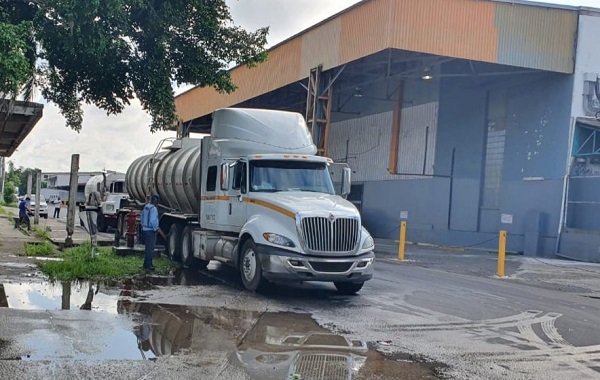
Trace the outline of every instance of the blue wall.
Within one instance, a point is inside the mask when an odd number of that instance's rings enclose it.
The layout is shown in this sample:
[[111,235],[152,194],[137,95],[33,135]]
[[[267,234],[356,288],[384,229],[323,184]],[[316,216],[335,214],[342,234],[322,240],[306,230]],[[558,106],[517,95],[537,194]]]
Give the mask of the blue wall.
[[[476,83],[471,79],[443,79],[440,88],[440,99],[434,173],[437,178],[365,182],[362,207],[365,226],[378,238],[397,238],[401,210],[409,211],[408,228],[408,240],[450,245],[476,245],[491,248],[498,246],[493,239],[501,227],[509,232],[508,247],[514,251],[535,250],[534,254],[553,255],[559,222],[563,183],[568,151],[570,116],[570,100],[572,96],[572,79],[569,75],[542,73],[534,75],[503,75],[487,82]],[[488,90],[506,88],[508,96],[508,114],[501,191],[500,210],[496,212],[480,212],[481,189],[485,156],[486,126],[486,98]],[[500,225],[500,213],[513,214],[513,225]],[[452,196],[450,201],[450,175],[453,149],[455,151]]]

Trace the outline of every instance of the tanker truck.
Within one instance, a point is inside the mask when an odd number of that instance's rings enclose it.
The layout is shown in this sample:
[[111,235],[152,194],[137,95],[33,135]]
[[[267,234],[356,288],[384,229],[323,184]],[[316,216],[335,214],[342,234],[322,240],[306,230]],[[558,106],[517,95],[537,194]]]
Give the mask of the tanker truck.
[[135,160],[129,167],[125,176],[128,193],[135,207],[120,209],[118,235],[124,237],[129,211],[138,212],[153,192],[161,196],[158,207],[160,228],[166,233],[165,252],[173,260],[181,261],[187,267],[205,268],[212,259],[238,269],[245,289],[254,291],[273,282],[306,281],[332,282],[341,294],[353,294],[361,289],[365,281],[372,278],[374,262],[374,240],[362,225],[359,212],[345,197],[350,191],[350,167],[341,168],[340,196],[336,195],[330,171],[334,165],[332,159],[316,155],[317,151],[302,115],[292,112],[255,109],[225,108],[214,111],[210,135],[200,139],[185,137],[174,140],[171,146]]
[[85,201],[85,207],[89,207],[93,202],[93,206],[98,207],[97,218],[97,227],[99,232],[106,232],[109,227],[117,228],[117,223],[118,211],[121,207],[121,201],[129,197],[125,189],[125,174],[116,172],[107,172],[92,177],[87,181],[84,189]]

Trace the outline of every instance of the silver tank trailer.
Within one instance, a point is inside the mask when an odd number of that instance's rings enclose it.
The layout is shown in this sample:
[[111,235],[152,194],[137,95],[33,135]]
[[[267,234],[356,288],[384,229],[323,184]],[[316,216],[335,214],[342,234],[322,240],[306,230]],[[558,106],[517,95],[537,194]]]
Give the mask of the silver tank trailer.
[[160,204],[167,207],[186,214],[197,214],[199,210],[200,188],[200,143],[185,148],[143,156],[135,160],[129,167],[126,173],[126,181],[129,194],[139,202],[145,203],[152,193],[149,189],[150,177],[149,168],[154,156],[154,162],[151,175],[154,179],[154,189],[160,196]]

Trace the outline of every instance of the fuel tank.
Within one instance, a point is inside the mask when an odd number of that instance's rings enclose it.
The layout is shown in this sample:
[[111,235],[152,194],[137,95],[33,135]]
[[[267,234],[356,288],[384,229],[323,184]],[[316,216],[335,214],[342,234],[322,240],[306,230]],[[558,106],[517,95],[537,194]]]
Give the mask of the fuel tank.
[[185,139],[181,143],[181,148],[174,148],[154,154],[143,156],[135,160],[129,167],[126,173],[127,188],[130,196],[139,202],[146,203],[154,189],[160,196],[160,204],[173,210],[187,214],[197,214],[199,210],[200,198],[200,139]]

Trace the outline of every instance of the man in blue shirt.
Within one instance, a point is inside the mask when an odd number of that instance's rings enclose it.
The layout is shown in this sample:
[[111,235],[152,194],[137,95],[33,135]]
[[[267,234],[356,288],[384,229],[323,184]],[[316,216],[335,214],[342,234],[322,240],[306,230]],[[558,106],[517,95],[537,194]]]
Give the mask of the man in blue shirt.
[[17,228],[24,222],[26,223],[28,232],[31,231],[30,220],[28,215],[29,207],[30,197],[27,197],[19,203],[19,219],[17,223],[15,224],[15,228]]
[[145,205],[141,214],[141,220],[144,242],[145,246],[144,269],[152,271],[155,269],[152,263],[156,239],[157,232],[159,232],[159,222],[158,211],[156,206],[160,200],[160,196],[157,194],[152,194],[150,202]]

